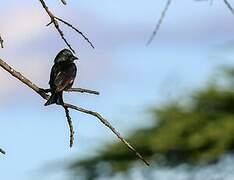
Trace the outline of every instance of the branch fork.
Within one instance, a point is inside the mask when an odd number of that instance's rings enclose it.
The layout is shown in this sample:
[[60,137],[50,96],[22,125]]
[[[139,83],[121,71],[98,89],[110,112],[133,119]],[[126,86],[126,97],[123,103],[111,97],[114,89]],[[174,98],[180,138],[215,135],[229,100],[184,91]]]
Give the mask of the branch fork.
[[[127,141],[122,136],[109,122],[109,121],[102,116],[102,115],[97,112],[85,109],[86,108],[79,107],[71,104],[65,103],[64,103],[63,107],[64,107],[66,115],[70,130],[70,147],[71,145],[72,147],[74,138],[73,137],[74,133],[72,124],[68,109],[72,109],[95,117],[102,123],[112,131],[117,137],[119,139],[133,152],[135,153],[135,155],[147,165],[149,166],[150,165],[134,147]],[[40,88],[35,84],[27,78],[7,64],[6,62],[1,59],[0,60],[0,66],[14,77],[30,88],[35,92],[40,95],[43,99],[48,100],[50,96],[41,88]],[[80,88],[72,88],[74,89],[70,89],[70,91],[78,92],[95,94],[99,94],[99,92]],[[6,151],[1,151],[4,152]]]
[[[75,51],[65,37],[63,32],[60,27],[59,22],[60,22],[66,25],[75,31],[83,37],[90,45],[94,50],[94,46],[88,38],[80,31],[76,28],[70,23],[54,15],[49,9],[44,0],[39,0],[42,6],[47,13],[50,18],[51,22],[46,25],[48,26],[52,24],[54,24],[54,26],[58,32],[60,36],[65,43],[71,51],[75,54]],[[67,1],[62,1],[63,3]]]

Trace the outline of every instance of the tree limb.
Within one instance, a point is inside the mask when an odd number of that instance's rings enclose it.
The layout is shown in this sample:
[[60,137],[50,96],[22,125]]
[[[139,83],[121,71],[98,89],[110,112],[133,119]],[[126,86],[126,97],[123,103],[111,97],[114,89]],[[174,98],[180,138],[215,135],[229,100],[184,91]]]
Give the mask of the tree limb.
[[58,21],[60,21],[67,25],[67,26],[71,28],[81,35],[91,46],[93,49],[94,47],[93,45],[86,36],[80,31],[76,28],[74,27],[69,23],[65,21],[60,18],[56,17],[49,9],[44,0],[39,0],[45,10],[49,16],[51,20],[49,24],[46,25],[49,26],[50,24],[54,24],[54,26],[60,35],[62,39],[68,47],[74,54],[75,52],[75,51],[72,47],[68,42],[64,35],[63,31],[61,29]]
[[[80,112],[90,115],[91,115],[97,118],[114,133],[130,150],[134,152],[137,157],[142,160],[145,164],[149,166],[149,164],[141,155],[141,154],[136,151],[135,148],[130,145],[121,135],[107,120],[98,113],[93,111],[89,110],[70,104],[65,103],[64,106],[64,107],[79,111]],[[0,66],[5,70],[11,74],[11,75],[19,80],[33,90],[43,98],[46,100],[48,100],[50,96],[43,91],[43,90],[33,83],[19,72],[18,72],[11,67],[5,62],[1,59],[0,60]]]
[[[66,92],[74,92],[85,93],[97,95],[99,95],[101,94],[97,91],[87,89],[81,88],[71,88],[67,90],[63,90]],[[45,92],[46,93],[52,92],[51,91],[51,89],[41,89],[40,87],[40,90]]]
[[68,92],[74,92],[87,93],[96,95],[100,95],[101,94],[97,91],[89,90],[90,89],[78,88],[71,88],[65,91]]

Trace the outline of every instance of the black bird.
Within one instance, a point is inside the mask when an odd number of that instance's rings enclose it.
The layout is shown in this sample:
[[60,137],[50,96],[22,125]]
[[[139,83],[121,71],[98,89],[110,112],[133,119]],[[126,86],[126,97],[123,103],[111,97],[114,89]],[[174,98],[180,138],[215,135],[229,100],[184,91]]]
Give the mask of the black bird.
[[56,104],[60,105],[64,105],[63,98],[63,91],[68,89],[71,88],[74,82],[76,76],[77,70],[74,60],[75,60],[79,59],[75,56],[73,54],[70,50],[66,49],[62,49],[57,55],[54,60],[54,64],[51,70],[50,77],[49,85],[50,85],[51,96],[47,102],[46,101],[45,106],[56,103]]

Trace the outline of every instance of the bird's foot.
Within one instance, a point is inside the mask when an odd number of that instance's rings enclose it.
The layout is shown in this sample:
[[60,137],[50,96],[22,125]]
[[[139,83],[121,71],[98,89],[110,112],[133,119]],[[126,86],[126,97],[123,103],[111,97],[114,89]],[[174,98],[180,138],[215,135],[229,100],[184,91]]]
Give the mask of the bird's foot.
[[51,92],[51,89],[47,89],[39,88],[39,91],[44,93],[47,94],[47,93]]

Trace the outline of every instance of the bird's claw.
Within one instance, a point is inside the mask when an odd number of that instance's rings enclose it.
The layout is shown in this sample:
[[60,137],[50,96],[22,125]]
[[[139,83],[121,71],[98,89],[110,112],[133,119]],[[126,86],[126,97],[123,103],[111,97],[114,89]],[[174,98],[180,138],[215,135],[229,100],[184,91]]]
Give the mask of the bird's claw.
[[39,91],[44,93],[47,94],[47,93],[51,92],[51,89],[47,89],[39,88]]

